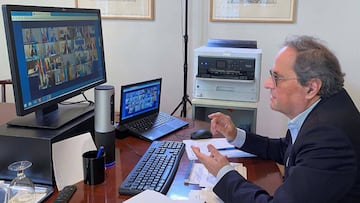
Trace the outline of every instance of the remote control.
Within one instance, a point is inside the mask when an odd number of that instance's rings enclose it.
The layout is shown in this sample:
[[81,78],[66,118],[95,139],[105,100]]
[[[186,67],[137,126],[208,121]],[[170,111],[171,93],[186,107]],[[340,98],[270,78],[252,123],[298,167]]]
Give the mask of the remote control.
[[77,189],[78,188],[74,185],[67,185],[69,186],[65,186],[58,194],[55,200],[54,199],[54,203],[67,203],[71,197],[75,192]]

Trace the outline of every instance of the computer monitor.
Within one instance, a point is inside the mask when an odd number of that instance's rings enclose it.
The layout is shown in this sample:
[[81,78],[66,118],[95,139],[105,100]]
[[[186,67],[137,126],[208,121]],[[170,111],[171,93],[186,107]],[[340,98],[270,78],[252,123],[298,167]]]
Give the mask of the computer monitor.
[[93,110],[93,106],[89,104],[64,106],[57,104],[85,92],[84,91],[106,82],[106,76],[102,30],[100,10],[96,9],[69,8],[11,5],[3,5],[2,7],[13,86],[16,109],[18,117],[7,124],[14,125],[47,128],[57,128],[76,118]]

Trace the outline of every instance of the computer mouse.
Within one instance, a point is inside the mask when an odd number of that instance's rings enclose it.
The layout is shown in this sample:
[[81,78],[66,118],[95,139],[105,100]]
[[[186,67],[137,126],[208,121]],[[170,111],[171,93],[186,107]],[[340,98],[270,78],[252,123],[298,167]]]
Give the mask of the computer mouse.
[[204,129],[200,129],[192,133],[191,134],[191,139],[203,139],[212,138],[212,133],[209,131]]

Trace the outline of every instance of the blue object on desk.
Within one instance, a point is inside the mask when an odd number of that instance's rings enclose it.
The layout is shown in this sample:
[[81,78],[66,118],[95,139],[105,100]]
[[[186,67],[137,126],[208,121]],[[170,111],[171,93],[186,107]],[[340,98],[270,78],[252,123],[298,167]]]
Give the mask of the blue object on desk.
[[217,148],[218,151],[233,150],[237,149],[234,147],[226,147],[224,148]]
[[100,146],[97,152],[97,154],[96,158],[100,158],[102,156],[104,148],[103,146]]

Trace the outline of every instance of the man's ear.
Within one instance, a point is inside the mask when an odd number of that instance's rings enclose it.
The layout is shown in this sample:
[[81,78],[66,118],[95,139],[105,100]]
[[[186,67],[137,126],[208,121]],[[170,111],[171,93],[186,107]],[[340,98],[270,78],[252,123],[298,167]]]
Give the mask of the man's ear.
[[322,85],[322,81],[321,80],[317,78],[312,78],[314,79],[310,79],[307,83],[306,91],[307,91],[306,93],[308,98],[311,98],[317,95],[318,95],[318,94],[320,90]]

